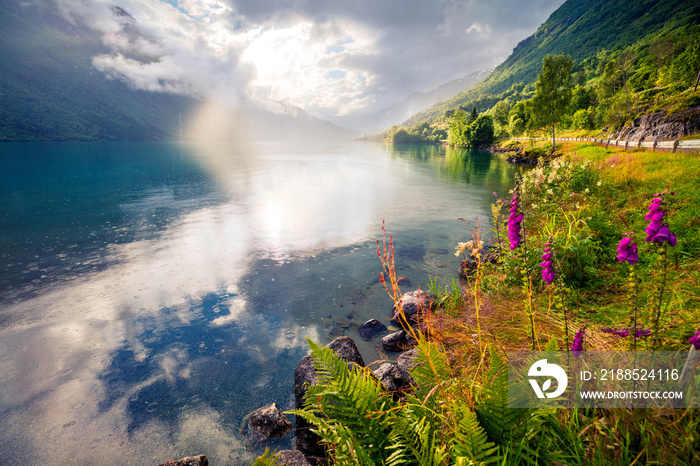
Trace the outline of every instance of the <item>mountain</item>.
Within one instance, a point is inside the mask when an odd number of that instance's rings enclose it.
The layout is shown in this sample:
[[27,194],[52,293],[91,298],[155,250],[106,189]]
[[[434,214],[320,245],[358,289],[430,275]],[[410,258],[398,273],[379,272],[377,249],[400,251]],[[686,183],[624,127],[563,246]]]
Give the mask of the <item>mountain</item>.
[[437,103],[454,95],[465,91],[488,76],[493,71],[489,69],[475,72],[467,76],[447,82],[428,92],[416,92],[393,104],[371,114],[349,117],[345,119],[339,119],[344,125],[362,132],[376,132],[402,122],[413,115]]
[[[93,62],[93,57],[110,53],[100,33],[67,20],[47,2],[42,7],[12,0],[0,0],[0,135],[0,141],[135,140],[171,140],[186,136],[202,137],[191,134],[190,117],[212,107],[197,98],[169,93],[139,90],[96,69]],[[322,134],[331,137],[351,137],[349,132],[323,120],[311,116],[302,109],[251,95],[240,108],[218,108],[219,126],[235,121],[239,137],[273,139]],[[157,40],[139,31],[138,21],[116,5],[111,10],[122,26],[120,33],[125,41],[142,40],[156,44]],[[154,58],[133,53],[125,57],[144,63]],[[231,135],[232,131],[220,131],[218,136]]]
[[151,140],[172,139],[177,135],[180,119],[192,110],[195,100],[184,97],[136,91],[121,81],[108,79],[91,65],[91,57],[106,52],[97,33],[70,26],[59,19],[49,15],[24,18],[4,7],[0,12],[0,61],[3,65],[0,75],[0,141],[42,140],[46,141],[75,140]]
[[589,66],[598,60],[597,55],[609,51],[621,50],[646,38],[652,38],[663,31],[680,30],[700,24],[700,3],[695,0],[642,0],[631,2],[624,0],[568,0],[547,19],[534,34],[520,42],[514,49],[511,55],[484,80],[468,90],[414,115],[402,124],[408,127],[424,120],[433,121],[447,110],[461,106],[470,107],[475,103],[482,112],[499,100],[498,95],[509,91],[514,85],[522,87],[535,82],[542,66],[542,59],[548,54],[570,54],[577,64],[576,71],[586,62]]

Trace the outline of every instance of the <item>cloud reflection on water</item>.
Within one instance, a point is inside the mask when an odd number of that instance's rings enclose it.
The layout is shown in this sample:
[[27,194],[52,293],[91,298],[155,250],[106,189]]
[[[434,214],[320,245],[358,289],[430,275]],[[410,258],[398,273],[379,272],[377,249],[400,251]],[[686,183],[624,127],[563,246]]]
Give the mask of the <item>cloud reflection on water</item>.
[[[35,464],[77,462],[137,464],[203,452],[220,464],[240,464],[252,460],[237,432],[241,418],[249,411],[273,400],[290,408],[294,366],[307,351],[306,336],[321,342],[329,330],[320,321],[353,315],[356,320],[383,315],[388,300],[375,278],[379,268],[373,248],[382,218],[404,235],[399,252],[413,278],[431,267],[426,261],[452,259],[446,249],[452,235],[463,235],[455,218],[485,211],[481,191],[493,192],[491,186],[471,193],[458,178],[452,183],[435,182],[435,172],[410,160],[388,157],[380,146],[295,146],[262,143],[254,147],[204,143],[176,147],[167,162],[175,167],[186,162],[193,184],[213,183],[211,190],[191,187],[186,176],[158,178],[158,183],[129,191],[128,195],[102,200],[104,210],[119,210],[122,224],[130,226],[131,241],[106,243],[99,262],[80,274],[45,284],[29,299],[0,305],[0,316],[16,316],[0,332],[0,406],[2,454]],[[500,177],[509,170],[481,163],[480,171]],[[373,351],[373,344],[359,341],[362,351]],[[449,234],[440,227],[456,224]]]

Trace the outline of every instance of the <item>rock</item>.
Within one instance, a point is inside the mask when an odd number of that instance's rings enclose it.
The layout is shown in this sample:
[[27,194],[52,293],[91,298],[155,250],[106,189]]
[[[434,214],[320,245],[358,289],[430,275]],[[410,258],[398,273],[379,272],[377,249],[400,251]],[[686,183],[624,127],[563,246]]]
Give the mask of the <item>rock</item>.
[[366,322],[359,327],[358,331],[362,338],[366,340],[370,340],[376,335],[387,330],[387,327],[376,319],[371,319]]
[[344,331],[342,327],[338,326],[334,326],[329,333],[329,335],[334,336],[339,336],[343,335]]
[[406,349],[406,333],[403,329],[399,331],[388,335],[382,338],[381,343],[383,348],[387,351],[399,352]]
[[342,317],[341,317],[335,320],[336,325],[341,327],[344,328],[348,328],[350,324],[349,324],[348,320]]
[[[296,426],[295,432],[296,434],[296,448],[300,451],[307,457],[312,457],[325,458],[325,452],[323,446],[319,444],[319,439],[317,435],[310,431],[311,425],[299,416],[295,416]],[[317,380],[312,360],[310,356],[306,356],[300,362],[296,368],[295,373],[295,384],[294,388],[295,396],[295,408],[300,410],[303,406],[303,398],[307,391],[306,384],[311,385],[315,384]],[[359,351],[353,340],[345,335],[337,338],[326,346],[331,349],[342,358],[348,361],[350,368],[354,364],[364,367],[365,364]]]
[[516,154],[506,158],[507,162],[518,165],[529,167],[535,167],[538,163],[538,158],[532,157],[528,157],[524,155],[520,154]]
[[[481,261],[482,265],[488,263],[494,264],[499,262],[500,255],[497,246],[492,244],[485,247],[481,253]],[[467,279],[471,275],[476,272],[477,264],[475,260],[470,257],[469,259],[461,261],[458,271],[460,277]]]
[[405,320],[399,316],[396,307],[394,307],[391,321],[403,329],[407,329],[406,323],[411,326],[420,323],[425,312],[429,311],[433,301],[433,296],[423,290],[417,290],[406,293],[401,297],[400,304],[403,310]]
[[410,375],[410,372],[417,364],[415,360],[418,354],[418,350],[414,348],[414,349],[407,351],[403,353],[397,358],[396,363],[397,368],[403,372],[402,376],[404,376],[411,385],[414,385],[415,383]]
[[312,466],[300,450],[282,450],[275,455],[276,461],[277,466]]
[[196,456],[186,457],[176,460],[169,460],[158,466],[208,466],[209,463],[206,455],[200,455]]
[[407,372],[398,367],[396,364],[384,363],[377,368],[373,372],[388,392],[397,392],[405,389],[410,386],[411,379]]
[[266,439],[278,437],[282,437],[292,430],[292,424],[279,409],[276,403],[273,402],[269,405],[260,408],[250,414],[248,420],[250,428],[259,433]]
[[688,135],[697,133],[700,129],[700,106],[699,106],[682,111],[668,117],[665,111],[660,111],[643,115],[634,120],[633,125],[623,127],[616,139],[631,141],[661,141],[676,140]]

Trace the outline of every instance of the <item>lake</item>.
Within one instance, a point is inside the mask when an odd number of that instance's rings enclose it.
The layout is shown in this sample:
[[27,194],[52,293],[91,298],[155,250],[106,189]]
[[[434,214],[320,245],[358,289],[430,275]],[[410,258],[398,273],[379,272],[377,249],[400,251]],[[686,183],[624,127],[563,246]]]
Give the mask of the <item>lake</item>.
[[[269,143],[0,143],[0,459],[3,464],[154,464],[193,454],[207,454],[213,464],[249,464],[265,447],[252,448],[238,432],[247,413],[275,400],[282,409],[293,409],[293,370],[307,351],[306,337],[326,344],[339,317],[357,325],[373,317],[389,325],[392,303],[378,280],[381,264],[375,253],[383,218],[395,242],[398,274],[407,277],[402,292],[428,288],[431,276],[446,286],[457,274],[459,259],[453,255],[457,241],[465,241],[477,217],[482,228],[490,227],[490,205],[511,187],[515,168],[494,154],[432,146],[391,146],[357,142]],[[357,342],[367,364],[378,358],[374,340],[365,342],[352,325],[343,331]],[[271,448],[291,448],[293,442],[288,438],[270,444]]]

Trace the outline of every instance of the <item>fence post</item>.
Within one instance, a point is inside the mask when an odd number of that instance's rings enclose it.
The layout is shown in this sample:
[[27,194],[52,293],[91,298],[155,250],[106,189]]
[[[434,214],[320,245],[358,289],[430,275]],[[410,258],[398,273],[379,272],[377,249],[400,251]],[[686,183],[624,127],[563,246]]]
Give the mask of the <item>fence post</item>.
[[672,148],[672,153],[675,153],[678,147],[680,141],[679,140],[675,140],[677,141],[674,141],[673,150]]

